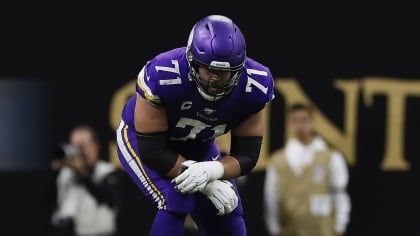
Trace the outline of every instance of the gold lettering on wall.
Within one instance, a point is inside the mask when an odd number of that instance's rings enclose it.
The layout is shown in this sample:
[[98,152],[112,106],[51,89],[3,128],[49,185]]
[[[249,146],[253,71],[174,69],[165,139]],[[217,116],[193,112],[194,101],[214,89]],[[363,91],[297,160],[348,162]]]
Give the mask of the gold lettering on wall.
[[385,129],[386,131],[386,135],[384,158],[381,164],[381,168],[384,170],[407,170],[410,168],[410,164],[404,159],[404,140],[406,101],[406,96],[420,96],[420,82],[412,80],[393,79],[381,77],[368,77],[363,81],[364,101],[367,106],[373,106],[373,96],[378,95],[385,95],[388,101],[387,106],[386,125]]
[[263,138],[263,142],[261,148],[260,156],[254,170],[260,170],[265,169],[268,159],[269,154],[270,132],[270,118],[269,120],[270,114],[270,110],[271,106],[270,103],[266,105],[264,112],[264,121],[265,125]]
[[[337,89],[341,90],[344,96],[344,132],[341,139],[337,139],[337,142],[329,141],[340,150],[342,151],[347,160],[350,165],[356,165],[356,145],[357,129],[358,101],[359,101],[358,97],[361,84],[359,80],[335,80],[334,85]],[[337,137],[331,137],[330,139],[334,140]]]
[[[356,120],[358,99],[358,91],[360,86],[360,82],[356,80],[337,80],[334,85],[343,92],[344,98],[344,131],[342,131],[338,128],[315,106],[314,117],[316,124],[316,131],[344,155],[350,165],[355,165],[356,163],[355,153],[356,145],[356,126],[357,118]],[[314,104],[299,85],[295,79],[277,79],[275,82],[275,86],[284,98],[286,107],[297,102],[308,102]],[[286,140],[291,136],[291,132],[286,127],[285,140]]]
[[[410,165],[404,157],[406,97],[411,96],[420,96],[420,81],[412,80],[406,80],[382,77],[368,77],[358,80],[336,80],[333,82],[335,87],[343,93],[344,102],[343,107],[344,116],[343,125],[343,131],[330,121],[316,106],[314,116],[317,132],[326,139],[326,141],[343,153],[350,166],[356,164],[356,148],[358,104],[359,91],[363,90],[364,103],[368,106],[373,106],[373,97],[380,95],[386,96],[388,102],[387,105],[386,124],[386,134],[384,148],[384,157],[380,167],[385,171],[400,170],[410,170]],[[128,82],[115,92],[112,98],[110,106],[110,126],[112,130],[116,130],[119,124],[121,112],[124,105],[128,98],[135,93],[135,85],[136,79]],[[309,102],[313,103],[295,79],[291,78],[275,79],[275,88],[284,98],[286,106],[296,102]],[[270,122],[270,112],[273,107],[269,104],[265,109],[264,115],[265,125],[264,141],[261,150],[260,157],[255,170],[261,170],[265,168],[269,155],[269,148],[271,127]],[[109,160],[114,164],[120,166],[116,151],[116,145],[115,140],[111,140],[108,147],[109,151]],[[223,147],[227,152],[230,148],[230,132],[228,134],[221,136],[217,139],[218,145]],[[290,136],[290,132],[286,126],[285,135],[286,140]]]

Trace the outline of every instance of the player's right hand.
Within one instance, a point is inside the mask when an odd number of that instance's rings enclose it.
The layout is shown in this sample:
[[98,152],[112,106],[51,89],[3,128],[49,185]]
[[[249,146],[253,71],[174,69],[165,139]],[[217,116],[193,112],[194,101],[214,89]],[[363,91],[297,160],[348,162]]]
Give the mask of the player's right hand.
[[238,197],[235,192],[233,186],[229,181],[225,180],[216,180],[208,182],[208,183],[201,192],[207,196],[207,197],[213,204],[218,211],[217,214],[219,215],[223,215],[231,213],[238,205]]

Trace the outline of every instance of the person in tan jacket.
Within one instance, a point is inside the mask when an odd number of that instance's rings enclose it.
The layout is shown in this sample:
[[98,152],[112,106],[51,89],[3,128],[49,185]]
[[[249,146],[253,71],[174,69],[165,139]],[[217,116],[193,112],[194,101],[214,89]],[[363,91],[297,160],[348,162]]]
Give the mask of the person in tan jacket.
[[264,214],[267,230],[271,236],[331,236],[344,235],[349,221],[351,205],[349,194],[346,190],[349,178],[347,166],[344,158],[340,152],[329,147],[323,139],[315,133],[315,127],[311,105],[299,103],[291,106],[288,111],[287,123],[292,133],[292,137],[287,142],[285,146],[273,152],[267,167],[264,185]]

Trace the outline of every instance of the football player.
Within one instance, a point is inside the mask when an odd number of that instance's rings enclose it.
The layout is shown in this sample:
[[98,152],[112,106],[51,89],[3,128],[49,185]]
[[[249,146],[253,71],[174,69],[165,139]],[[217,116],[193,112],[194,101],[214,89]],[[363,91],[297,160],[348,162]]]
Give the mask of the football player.
[[[242,206],[234,178],[250,173],[255,166],[259,157],[264,129],[263,112],[264,106],[274,98],[273,79],[269,68],[247,56],[245,38],[238,26],[228,17],[220,15],[211,15],[203,18],[194,25],[190,33],[187,45],[161,53],[146,63],[139,73],[136,88],[136,94],[129,99],[122,112],[122,118],[117,133],[118,155],[122,165],[143,193],[155,203],[158,209],[151,230],[151,235],[183,235],[185,218],[189,213],[203,235],[246,235]],[[231,131],[231,145],[229,154],[222,157],[214,142],[215,138]]]

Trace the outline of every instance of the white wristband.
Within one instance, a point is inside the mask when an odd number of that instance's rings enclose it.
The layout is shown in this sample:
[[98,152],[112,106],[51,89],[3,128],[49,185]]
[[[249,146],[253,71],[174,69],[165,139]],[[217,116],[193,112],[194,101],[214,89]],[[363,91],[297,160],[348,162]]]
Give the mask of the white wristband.
[[208,161],[209,176],[209,180],[214,180],[222,178],[224,174],[224,165],[219,161]]

